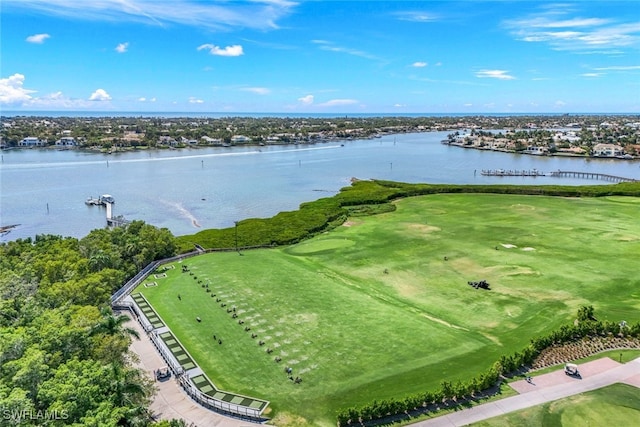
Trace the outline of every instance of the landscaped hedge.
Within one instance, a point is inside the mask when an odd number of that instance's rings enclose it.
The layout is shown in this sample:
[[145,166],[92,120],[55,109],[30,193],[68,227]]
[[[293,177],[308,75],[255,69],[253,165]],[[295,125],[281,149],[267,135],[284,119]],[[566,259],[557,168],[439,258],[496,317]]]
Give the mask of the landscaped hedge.
[[[365,205],[382,205],[399,198],[442,193],[478,193],[540,195],[571,197],[596,197],[616,195],[625,196],[640,196],[640,183],[623,183],[608,185],[574,186],[482,185],[414,184],[377,180],[354,180],[351,186],[344,188],[335,196],[301,204],[299,210],[280,213],[271,218],[265,219],[252,218],[239,221],[237,227],[204,230],[193,235],[179,236],[176,240],[179,252],[183,253],[193,250],[195,243],[207,249],[235,249],[237,231],[237,243],[239,247],[249,247],[292,244],[303,240],[343,222],[349,215],[349,211],[377,213],[392,210],[386,208],[374,209]],[[358,210],[353,207],[363,207]]]
[[340,411],[337,415],[338,426],[352,425],[396,415],[403,414],[432,406],[431,410],[436,410],[445,402],[449,402],[471,397],[480,392],[494,387],[502,376],[506,376],[524,366],[530,366],[538,355],[545,349],[551,346],[574,342],[586,337],[597,337],[616,336],[636,338],[640,338],[640,323],[622,327],[616,322],[584,320],[574,325],[565,325],[545,336],[532,339],[530,344],[521,351],[509,356],[504,355],[498,360],[485,372],[465,382],[459,381],[455,384],[443,380],[439,389],[434,391],[429,391],[402,398],[379,401],[376,400],[359,408],[352,407]]

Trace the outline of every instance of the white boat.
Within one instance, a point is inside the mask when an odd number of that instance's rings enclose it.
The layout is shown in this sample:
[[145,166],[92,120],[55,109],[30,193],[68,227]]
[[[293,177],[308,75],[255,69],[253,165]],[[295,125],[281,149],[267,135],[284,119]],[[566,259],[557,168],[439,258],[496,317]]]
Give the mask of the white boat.
[[90,205],[97,205],[102,206],[108,204],[106,203],[111,203],[111,204],[115,203],[115,199],[111,195],[105,194],[96,198],[92,197],[91,196],[86,199],[85,204]]

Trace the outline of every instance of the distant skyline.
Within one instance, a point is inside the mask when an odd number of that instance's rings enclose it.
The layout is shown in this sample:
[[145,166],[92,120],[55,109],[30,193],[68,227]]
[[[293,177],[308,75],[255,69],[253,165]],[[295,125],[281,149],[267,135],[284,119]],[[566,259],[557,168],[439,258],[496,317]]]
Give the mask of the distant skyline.
[[288,113],[388,113],[401,115],[411,113],[640,113],[640,5],[634,1],[529,2],[525,1],[305,1],[271,0],[235,1],[177,0],[0,0],[0,111],[72,111]]

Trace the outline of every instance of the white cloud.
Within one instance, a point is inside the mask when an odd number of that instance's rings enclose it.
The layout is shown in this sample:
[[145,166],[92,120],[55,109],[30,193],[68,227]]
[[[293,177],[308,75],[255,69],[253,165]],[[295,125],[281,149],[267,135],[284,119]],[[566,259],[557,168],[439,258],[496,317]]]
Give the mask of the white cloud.
[[396,108],[403,108],[407,106],[405,104],[401,104],[397,103],[393,105],[395,109]]
[[44,43],[45,40],[51,37],[49,34],[43,33],[41,34],[37,34],[29,36],[26,39],[27,42],[36,44],[40,44]]
[[425,62],[415,62],[411,65],[414,67],[419,68],[425,67],[429,64]]
[[516,78],[508,74],[507,75],[508,71],[502,70],[481,70],[476,73],[476,77],[481,78],[493,78],[503,80],[512,80]]
[[635,65],[633,66],[615,66],[603,67],[595,68],[595,70],[602,71],[625,71],[640,70],[640,65]]
[[270,93],[271,91],[270,89],[261,87],[247,87],[245,88],[241,88],[240,90],[249,92],[254,93],[260,95],[266,95]]
[[596,53],[605,54],[621,53],[621,48],[630,47],[640,47],[640,21],[621,22],[609,19],[574,16],[569,15],[575,12],[559,6],[553,10],[549,10],[523,18],[504,22],[504,26],[519,40],[529,42],[548,43],[553,50],[566,51],[572,51],[578,53]]
[[32,98],[29,94],[37,91],[29,90],[22,87],[25,79],[24,75],[17,73],[9,77],[0,79],[0,104],[6,104],[10,105],[23,103],[28,101]]
[[559,100],[554,103],[554,105],[557,107],[561,107],[566,105],[567,104],[563,101]]
[[149,102],[156,102],[157,98],[156,100],[156,97],[154,97],[150,99]]
[[68,19],[116,22],[140,22],[151,25],[164,26],[168,24],[180,24],[220,31],[226,31],[236,28],[248,28],[261,30],[278,29],[277,21],[290,15],[299,3],[282,0],[257,0],[246,2],[205,2],[197,0],[165,1],[135,0],[95,0],[89,1],[67,0],[20,0],[11,2],[11,7],[31,10],[45,14],[61,16]]
[[90,101],[108,101],[112,99],[110,95],[103,89],[97,89],[97,90],[93,92],[89,98]]
[[194,97],[190,97],[188,101],[191,104],[202,104],[205,102],[201,99],[198,99]]
[[145,97],[141,97],[137,100],[140,102],[146,102],[146,98]]
[[197,48],[198,51],[203,50],[208,50],[210,54],[218,56],[222,56],[233,57],[240,56],[244,54],[242,45],[236,45],[228,46],[224,48],[221,48],[215,45],[211,44],[203,44]]
[[399,12],[394,14],[399,20],[415,22],[421,22],[423,23],[428,22],[432,22],[438,19],[438,16],[434,14],[430,14],[425,12],[419,11],[406,11],[404,12]]
[[471,107],[474,105],[471,103],[466,103],[462,105],[465,107]]
[[584,73],[580,75],[584,77],[591,77],[591,78],[595,77],[599,77],[603,75],[602,73]]
[[127,52],[128,46],[129,46],[129,42],[125,42],[117,45],[117,48],[116,46],[115,51],[119,53],[123,53]]
[[343,106],[357,104],[358,102],[357,100],[351,99],[335,99],[319,104],[318,105],[322,107],[326,107]]
[[305,105],[309,105],[313,104],[314,100],[314,96],[312,95],[306,95],[306,96],[299,98],[298,97],[298,101]]

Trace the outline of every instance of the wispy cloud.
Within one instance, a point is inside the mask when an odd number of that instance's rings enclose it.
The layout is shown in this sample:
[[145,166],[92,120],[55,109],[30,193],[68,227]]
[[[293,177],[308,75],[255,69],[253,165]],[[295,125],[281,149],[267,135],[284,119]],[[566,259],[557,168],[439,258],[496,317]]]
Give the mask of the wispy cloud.
[[600,67],[594,68],[595,70],[602,71],[627,71],[640,70],[640,65],[634,65],[632,66],[616,66]]
[[272,92],[271,91],[271,90],[267,88],[261,87],[244,87],[246,88],[241,88],[240,90],[253,93],[259,95],[266,95]]
[[412,65],[412,67],[420,68],[428,66],[428,63],[424,62],[414,62]]
[[421,23],[432,22],[438,20],[439,18],[437,15],[422,11],[404,11],[395,13],[394,14],[395,17],[400,20],[414,22],[423,22]]
[[99,102],[105,101],[109,101],[112,99],[110,95],[103,89],[98,89],[92,93],[89,98],[90,101],[101,101]]
[[481,78],[491,78],[503,80],[512,80],[516,79],[505,70],[480,70],[475,73],[476,77]]
[[235,57],[240,56],[244,54],[242,45],[234,45],[223,48],[217,46],[212,44],[203,44],[197,48],[198,51],[203,50],[208,50],[211,55],[231,57]]
[[356,49],[336,45],[330,41],[322,40],[312,40],[311,42],[315,44],[322,50],[340,53],[344,53],[349,55],[356,56],[368,59],[376,60],[380,60],[380,58],[367,52]]
[[189,102],[191,104],[203,104],[204,102],[204,100],[196,98],[197,97],[189,97],[188,103]]
[[358,101],[354,99],[334,99],[317,105],[321,107],[327,107],[344,106],[356,104],[358,103]]
[[640,47],[640,20],[623,22],[618,20],[589,17],[574,16],[575,10],[558,4],[556,8],[547,8],[540,12],[523,18],[506,21],[502,24],[519,40],[529,42],[547,43],[552,49],[562,51],[572,51],[578,53],[597,53],[620,54],[623,48]]
[[313,104],[314,100],[314,96],[312,95],[306,95],[306,96],[299,98],[298,99],[299,102],[305,105],[309,105]]
[[121,43],[116,46],[115,51],[119,53],[123,53],[127,52],[129,44],[129,42],[123,42],[125,43]]
[[35,44],[43,44],[45,40],[51,37],[50,35],[45,33],[40,33],[42,34],[37,34],[29,36],[26,39],[27,42]]
[[205,2],[194,0],[166,1],[148,0],[95,0],[89,1],[67,0],[3,0],[3,6],[30,10],[49,15],[55,15],[78,20],[109,21],[121,22],[126,21],[140,22],[151,25],[179,24],[217,30],[227,30],[239,27],[265,30],[278,28],[277,21],[291,14],[298,4],[297,2],[282,0],[255,0],[247,2]]

